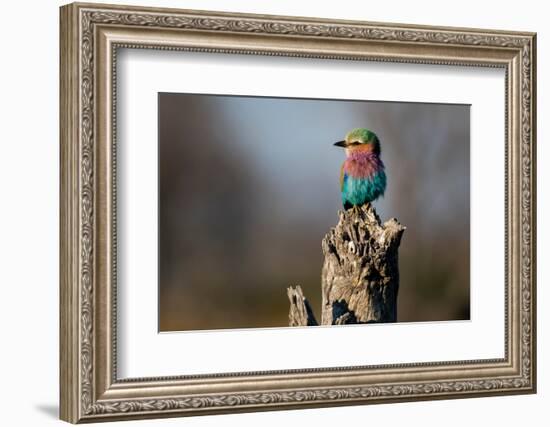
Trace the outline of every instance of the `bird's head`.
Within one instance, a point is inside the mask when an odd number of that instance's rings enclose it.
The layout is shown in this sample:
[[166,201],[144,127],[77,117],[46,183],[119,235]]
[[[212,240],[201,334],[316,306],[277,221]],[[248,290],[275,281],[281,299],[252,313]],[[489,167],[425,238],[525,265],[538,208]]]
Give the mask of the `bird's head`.
[[356,128],[347,133],[345,140],[337,142],[333,145],[345,148],[348,155],[354,152],[372,152],[376,154],[380,154],[380,142],[376,134],[368,129],[364,128]]

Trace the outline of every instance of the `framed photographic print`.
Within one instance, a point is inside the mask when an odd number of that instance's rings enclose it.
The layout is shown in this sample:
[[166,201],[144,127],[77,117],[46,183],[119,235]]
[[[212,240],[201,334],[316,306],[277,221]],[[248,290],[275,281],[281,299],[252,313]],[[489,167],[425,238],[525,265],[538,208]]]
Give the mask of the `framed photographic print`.
[[527,393],[536,391],[536,338],[535,33],[436,27],[76,3],[61,7],[61,284],[61,349],[60,354],[61,418],[71,423],[265,410]]

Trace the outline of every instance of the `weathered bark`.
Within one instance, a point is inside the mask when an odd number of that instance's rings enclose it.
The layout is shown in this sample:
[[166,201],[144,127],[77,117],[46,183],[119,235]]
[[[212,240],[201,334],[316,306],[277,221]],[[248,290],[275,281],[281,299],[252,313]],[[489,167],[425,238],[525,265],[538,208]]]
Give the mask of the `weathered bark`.
[[[385,322],[395,322],[397,318],[397,296],[399,284],[398,257],[398,250],[402,235],[405,229],[396,219],[391,219],[382,224],[372,204],[362,206],[339,212],[339,223],[323,238],[322,247],[325,259],[322,270],[322,306],[321,325],[331,325]],[[291,304],[289,318],[291,326],[308,326],[314,317],[308,302],[304,297],[301,288],[288,288],[288,293]]]
[[289,326],[317,326],[318,324],[313,314],[310,304],[304,296],[300,286],[296,286],[296,288],[288,287],[287,292],[290,303],[289,320]]

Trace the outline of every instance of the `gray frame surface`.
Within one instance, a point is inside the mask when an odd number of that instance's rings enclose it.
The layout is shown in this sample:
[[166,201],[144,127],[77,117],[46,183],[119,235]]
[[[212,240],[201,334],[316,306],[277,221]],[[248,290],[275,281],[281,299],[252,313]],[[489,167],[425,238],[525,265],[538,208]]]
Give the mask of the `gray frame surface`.
[[[489,30],[466,29],[224,13],[77,3],[61,7],[60,136],[61,140],[60,299],[60,348],[61,418],[69,423],[295,408],[436,399],[502,394],[534,393],[536,389],[535,290],[536,265],[535,102],[535,34]],[[502,89],[506,102],[506,216],[505,357],[501,359],[243,373],[164,378],[117,379],[116,361],[116,60],[118,48],[184,50],[233,54],[272,55],[334,59],[496,67],[506,69],[506,87]]]

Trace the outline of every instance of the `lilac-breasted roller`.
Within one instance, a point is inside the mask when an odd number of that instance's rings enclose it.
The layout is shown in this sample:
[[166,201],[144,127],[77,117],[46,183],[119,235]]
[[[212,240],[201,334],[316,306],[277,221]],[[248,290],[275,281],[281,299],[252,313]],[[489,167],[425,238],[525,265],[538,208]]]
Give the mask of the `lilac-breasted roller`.
[[358,206],[371,202],[384,195],[386,187],[386,177],[384,164],[380,158],[381,149],[379,140],[375,133],[365,128],[358,128],[352,130],[346,135],[345,140],[337,142],[333,145],[345,148],[346,158],[341,168],[340,181],[343,205],[346,210],[354,206]]

